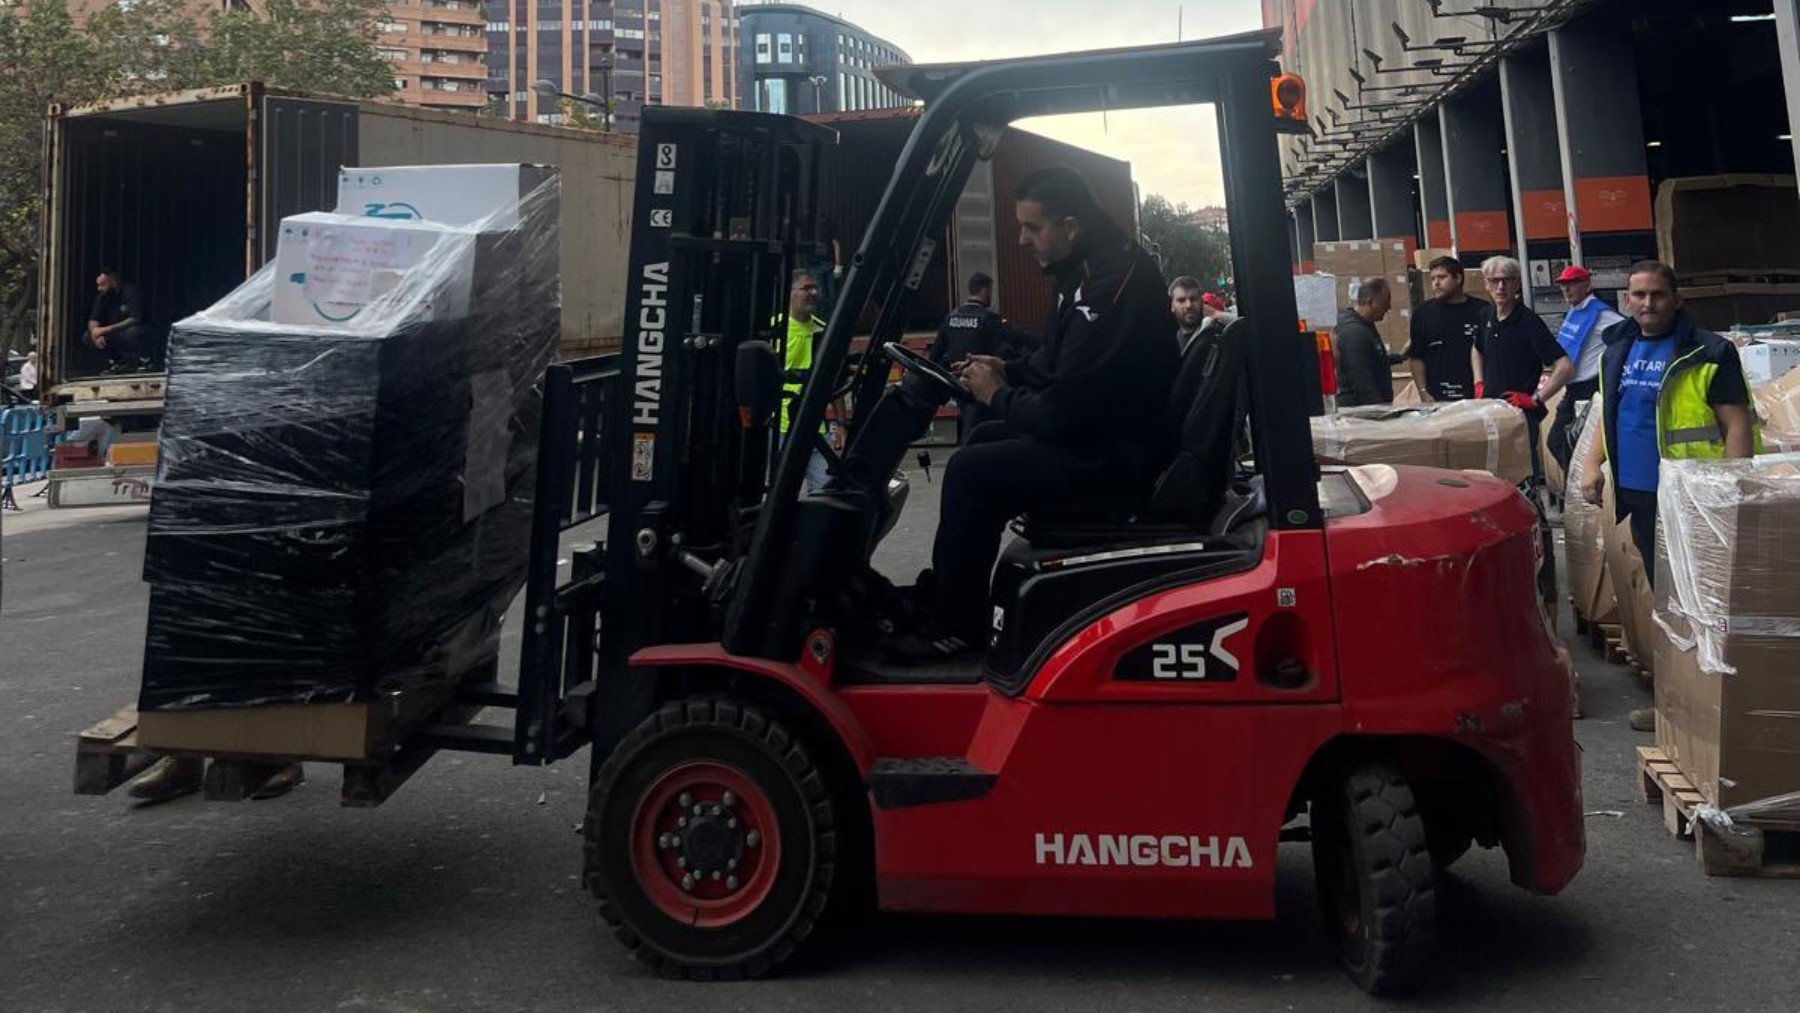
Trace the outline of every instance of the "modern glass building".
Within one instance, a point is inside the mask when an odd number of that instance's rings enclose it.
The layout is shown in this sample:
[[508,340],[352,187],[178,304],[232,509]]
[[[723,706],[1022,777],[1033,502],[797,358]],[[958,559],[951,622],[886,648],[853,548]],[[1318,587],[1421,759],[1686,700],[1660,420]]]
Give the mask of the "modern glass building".
[[886,87],[874,74],[875,67],[912,63],[911,57],[896,45],[872,35],[856,25],[799,3],[739,4],[741,50],[739,88],[740,108],[796,115],[861,111],[910,105],[910,100]]

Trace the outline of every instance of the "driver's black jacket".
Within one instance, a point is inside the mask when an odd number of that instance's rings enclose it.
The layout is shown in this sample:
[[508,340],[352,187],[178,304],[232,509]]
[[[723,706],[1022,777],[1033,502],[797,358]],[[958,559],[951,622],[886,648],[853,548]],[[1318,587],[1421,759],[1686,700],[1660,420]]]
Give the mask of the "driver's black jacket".
[[1166,401],[1179,364],[1174,322],[1160,269],[1145,251],[1114,228],[1104,226],[1083,239],[1068,257],[1044,269],[1053,277],[1054,302],[1042,346],[1031,355],[1006,360],[1007,385],[995,395],[991,407],[1015,431],[1078,451],[1107,453],[1116,448],[1157,450],[1162,444]]

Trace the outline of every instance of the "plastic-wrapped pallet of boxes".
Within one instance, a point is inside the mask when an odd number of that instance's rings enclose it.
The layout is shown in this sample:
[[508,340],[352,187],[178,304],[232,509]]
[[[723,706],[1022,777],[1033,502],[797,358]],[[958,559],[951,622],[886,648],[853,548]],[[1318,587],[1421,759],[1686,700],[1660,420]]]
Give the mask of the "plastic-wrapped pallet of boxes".
[[1657,623],[1663,629],[1656,683],[1659,746],[1715,808],[1740,818],[1800,820],[1800,579],[1800,455],[1785,454],[1730,461],[1664,461],[1658,499],[1663,538],[1659,539]]
[[1410,406],[1377,405],[1345,409],[1334,416],[1311,419],[1314,453],[1320,463],[1354,465],[1376,464],[1407,465],[1487,471],[1514,485],[1531,476],[1531,459],[1527,424],[1523,414],[1500,400],[1473,400]]
[[[180,322],[171,333],[168,394],[144,566],[151,587],[138,733],[143,746],[354,759],[378,747],[390,725],[428,718],[468,676],[485,671],[497,655],[500,619],[522,585],[532,512],[541,396],[536,388],[557,344],[559,326],[558,187],[552,169],[511,165],[511,185],[463,224],[322,213],[284,219],[276,261],[209,309]],[[436,181],[452,184],[455,167],[442,167]]]
[[1574,612],[1589,623],[1610,623],[1618,621],[1618,605],[1608,571],[1606,555],[1607,531],[1612,527],[1613,515],[1610,504],[1592,505],[1578,492],[1586,474],[1584,462],[1600,432],[1599,414],[1591,408],[1576,417],[1581,424],[1570,466],[1563,506],[1563,523],[1568,580]]

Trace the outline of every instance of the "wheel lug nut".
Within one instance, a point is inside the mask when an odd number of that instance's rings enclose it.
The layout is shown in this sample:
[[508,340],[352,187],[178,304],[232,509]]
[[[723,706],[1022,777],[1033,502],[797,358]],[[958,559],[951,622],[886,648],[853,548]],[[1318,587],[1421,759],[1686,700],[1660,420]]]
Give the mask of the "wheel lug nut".
[[659,836],[657,843],[660,849],[666,849],[671,846],[670,841],[671,835],[665,833]]
[[685,875],[681,881],[681,886],[684,890],[691,891],[695,886],[694,878],[690,875]]
[[715,881],[719,881],[722,877],[722,873],[716,870],[711,873],[711,878]]
[[739,822],[735,817],[728,819],[726,824],[728,829],[737,829]]
[[733,890],[737,889],[739,885],[738,877],[732,876],[726,879],[725,884],[728,888]]
[[688,864],[686,857],[677,857],[677,864],[679,868],[686,868]]
[[693,805],[693,796],[687,792],[682,792],[678,797],[678,804],[684,808]]
[[676,826],[686,828],[688,821],[686,816],[678,818]]
[[735,870],[739,864],[737,859],[729,859],[726,864],[727,870]]
[[704,815],[705,811],[703,807],[697,804],[692,807],[692,814],[697,817]]
[[745,844],[749,847],[757,847],[760,842],[760,835],[757,831],[753,830],[745,836]]
[[735,804],[736,798],[734,794],[729,791],[725,791],[722,797],[722,801],[725,806],[731,806]]

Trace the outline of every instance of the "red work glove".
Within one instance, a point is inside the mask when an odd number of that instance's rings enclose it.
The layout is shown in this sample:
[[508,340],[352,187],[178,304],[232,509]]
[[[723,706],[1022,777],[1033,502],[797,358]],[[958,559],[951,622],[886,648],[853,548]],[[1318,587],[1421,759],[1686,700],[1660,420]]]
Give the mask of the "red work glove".
[[1485,398],[1485,381],[1477,380],[1474,385],[1474,395],[1476,399],[1480,399]]
[[1526,412],[1536,411],[1539,407],[1538,403],[1532,395],[1516,392],[1512,392],[1505,395],[1505,401],[1514,407]]

